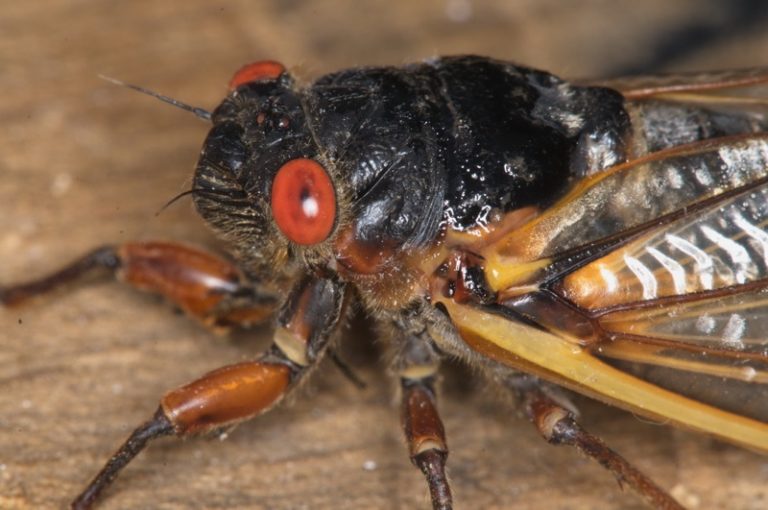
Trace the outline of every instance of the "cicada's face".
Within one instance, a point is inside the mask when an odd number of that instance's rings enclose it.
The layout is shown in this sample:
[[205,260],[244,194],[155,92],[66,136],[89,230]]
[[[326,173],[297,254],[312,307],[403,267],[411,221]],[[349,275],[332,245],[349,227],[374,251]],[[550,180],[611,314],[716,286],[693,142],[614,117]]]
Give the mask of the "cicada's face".
[[236,83],[232,92],[213,113],[213,126],[206,139],[201,153],[194,180],[195,204],[199,212],[223,238],[231,242],[248,269],[268,277],[284,273],[296,253],[316,259],[337,225],[336,189],[330,176],[318,160],[318,149],[313,143],[299,96],[293,89],[290,77],[282,72],[277,78]]

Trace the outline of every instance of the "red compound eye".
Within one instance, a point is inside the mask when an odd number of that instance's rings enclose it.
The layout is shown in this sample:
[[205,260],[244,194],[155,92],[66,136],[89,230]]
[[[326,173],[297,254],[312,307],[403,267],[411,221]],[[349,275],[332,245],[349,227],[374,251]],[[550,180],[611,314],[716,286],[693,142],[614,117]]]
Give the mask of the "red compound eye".
[[278,171],[272,184],[271,197],[271,208],[275,222],[284,235],[296,244],[303,245],[312,245],[322,242],[330,235],[334,225],[336,213],[336,199],[334,186],[328,174],[320,164],[311,159],[299,158],[288,161]]
[[280,63],[273,61],[259,61],[244,66],[235,73],[229,83],[229,89],[234,90],[238,87],[246,83],[259,81],[274,80],[280,77],[285,71],[285,67]]

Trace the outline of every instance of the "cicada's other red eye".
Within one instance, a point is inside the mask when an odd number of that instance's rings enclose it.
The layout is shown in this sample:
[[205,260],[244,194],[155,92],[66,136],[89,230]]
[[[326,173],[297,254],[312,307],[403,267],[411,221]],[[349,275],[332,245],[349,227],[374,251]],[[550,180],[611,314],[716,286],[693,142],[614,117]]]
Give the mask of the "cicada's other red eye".
[[246,83],[261,81],[275,80],[281,76],[285,71],[285,67],[278,62],[272,61],[258,61],[244,66],[235,73],[229,83],[229,89],[234,90]]
[[271,197],[271,208],[275,222],[284,235],[293,242],[300,245],[312,245],[322,242],[330,235],[334,225],[336,214],[336,194],[331,178],[322,166],[314,160],[303,158],[289,160],[278,171],[272,184]]

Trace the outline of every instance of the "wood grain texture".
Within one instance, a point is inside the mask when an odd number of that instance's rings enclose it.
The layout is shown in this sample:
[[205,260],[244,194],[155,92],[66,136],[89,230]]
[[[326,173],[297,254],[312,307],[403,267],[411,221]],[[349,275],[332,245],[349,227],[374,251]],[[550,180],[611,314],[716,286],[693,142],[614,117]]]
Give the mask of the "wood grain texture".
[[[177,239],[217,246],[185,201],[155,216],[163,202],[187,187],[207,125],[192,116],[97,79],[99,73],[148,87],[209,109],[223,96],[230,74],[247,60],[277,58],[306,79],[342,67],[366,64],[398,64],[438,54],[477,53],[519,61],[568,76],[597,76],[654,62],[671,69],[728,67],[767,64],[768,31],[756,12],[743,29],[713,36],[666,61],[657,51],[662,41],[690,26],[721,26],[732,2],[665,1],[561,2],[552,0],[478,3],[457,0],[412,2],[254,2],[250,1],[116,2],[50,0],[46,2],[7,2],[0,24],[0,283],[41,275],[98,244],[136,239]],[[220,365],[249,358],[267,343],[268,329],[229,338],[215,337],[153,298],[106,281],[83,287],[19,310],[0,311],[0,509],[64,508],[132,429],[152,414],[161,393]],[[343,352],[370,386],[360,392],[326,362],[292,402],[231,432],[227,439],[160,440],[132,463],[108,493],[99,508],[218,509],[428,509],[427,490],[420,473],[408,463],[390,383],[370,331],[359,327],[346,330]],[[440,403],[452,452],[448,462],[458,509],[621,509],[643,508],[638,498],[620,491],[609,475],[573,451],[544,445],[532,428],[465,369],[453,365],[446,374]],[[653,424],[581,399],[584,423],[693,508],[759,509],[768,506],[768,458],[696,435]]]

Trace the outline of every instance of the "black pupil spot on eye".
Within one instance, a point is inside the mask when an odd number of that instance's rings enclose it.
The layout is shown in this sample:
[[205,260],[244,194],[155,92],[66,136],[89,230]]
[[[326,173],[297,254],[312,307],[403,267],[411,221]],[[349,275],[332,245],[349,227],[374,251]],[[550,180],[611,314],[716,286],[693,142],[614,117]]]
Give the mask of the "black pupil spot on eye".
[[319,212],[319,206],[318,202],[315,198],[310,191],[308,187],[302,187],[300,194],[300,197],[302,213],[308,218],[311,219],[317,217]]

